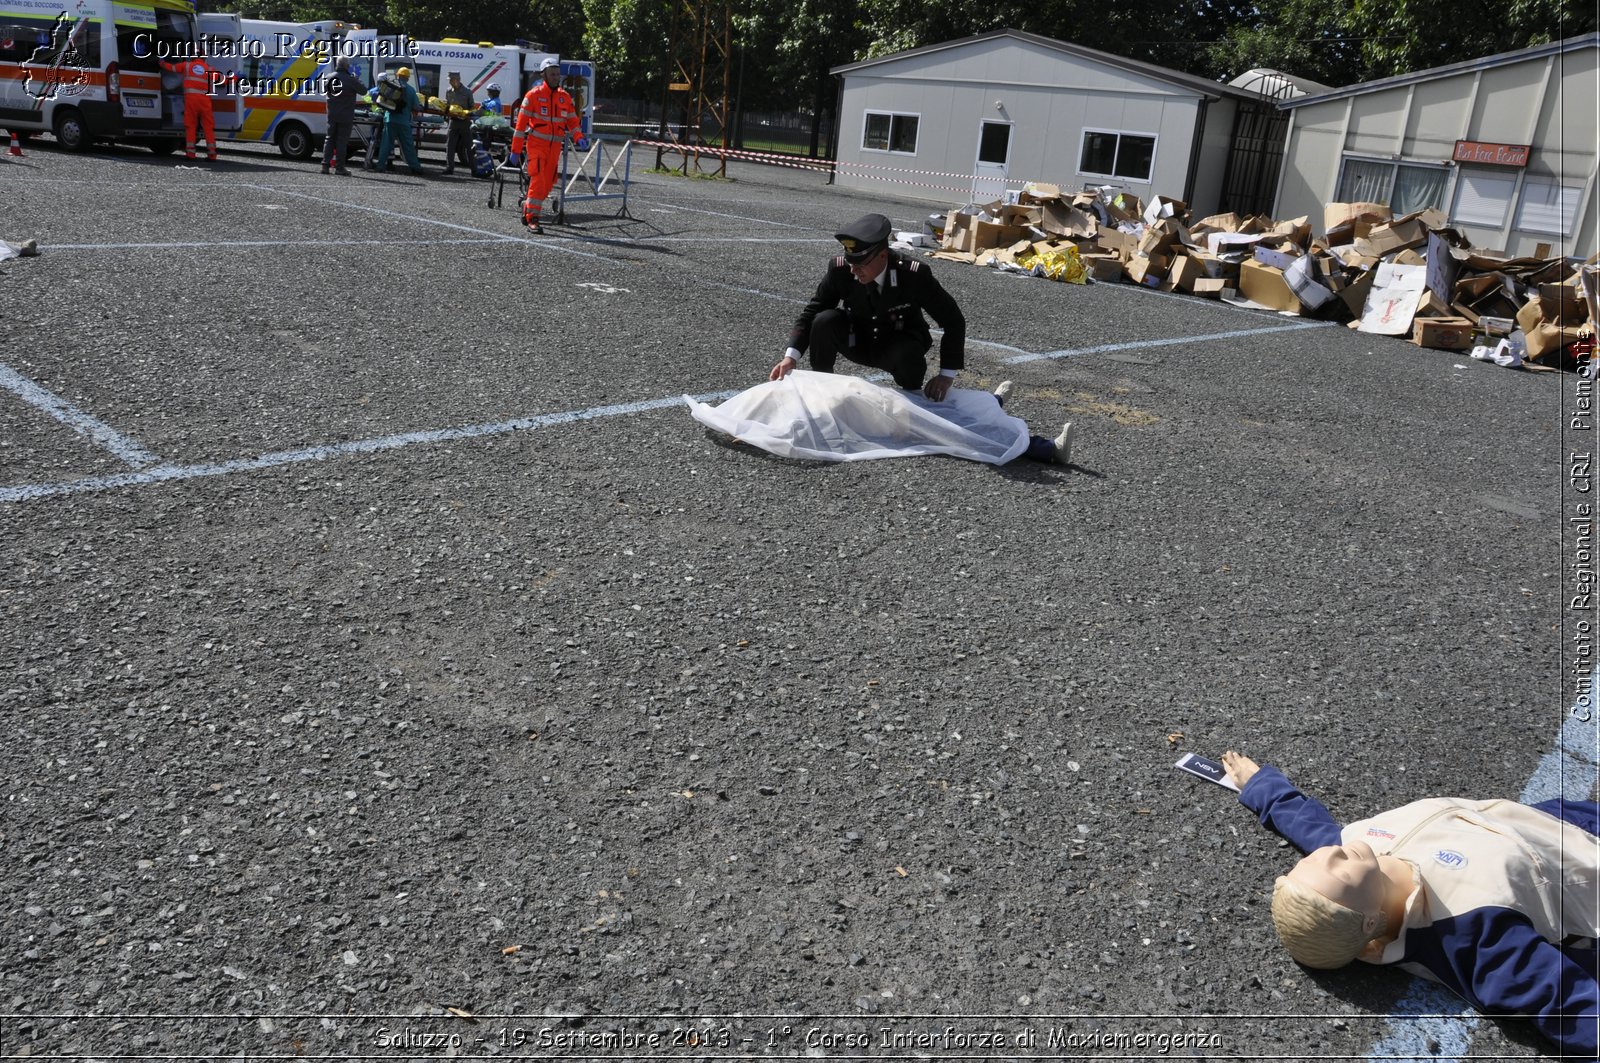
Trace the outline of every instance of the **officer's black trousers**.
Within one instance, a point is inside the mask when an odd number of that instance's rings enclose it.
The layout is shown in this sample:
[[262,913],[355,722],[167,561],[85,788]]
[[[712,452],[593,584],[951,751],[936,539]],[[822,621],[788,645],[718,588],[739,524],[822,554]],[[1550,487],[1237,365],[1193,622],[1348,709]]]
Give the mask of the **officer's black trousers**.
[[926,373],[925,353],[932,344],[914,336],[896,336],[878,344],[867,345],[857,336],[852,344],[851,320],[845,311],[834,309],[820,312],[814,317],[810,333],[809,352],[812,368],[819,372],[832,372],[839,354],[854,363],[888,371],[900,387],[914,391],[922,387]]

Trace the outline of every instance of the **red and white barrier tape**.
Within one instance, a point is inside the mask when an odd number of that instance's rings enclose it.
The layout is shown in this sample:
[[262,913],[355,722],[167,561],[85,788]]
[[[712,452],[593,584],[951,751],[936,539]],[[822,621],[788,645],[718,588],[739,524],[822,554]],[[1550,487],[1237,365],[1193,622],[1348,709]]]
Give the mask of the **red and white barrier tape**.
[[829,160],[815,159],[771,153],[764,153],[687,144],[644,140],[634,140],[633,144],[649,148],[657,148],[685,154],[707,155],[741,161],[749,161],[827,173],[833,172],[834,164]]
[[[633,140],[634,144],[648,148],[657,148],[686,154],[692,154],[848,176],[856,179],[889,182],[901,185],[953,192],[963,196],[971,196],[974,174],[919,170],[878,164],[812,159],[792,155],[748,151],[708,146],[647,140]],[[951,178],[967,182],[958,186],[909,178],[904,175],[940,178]],[[1031,181],[1012,178],[1001,178],[1001,183],[1007,187],[1022,188]],[[860,172],[878,169],[886,173]]]

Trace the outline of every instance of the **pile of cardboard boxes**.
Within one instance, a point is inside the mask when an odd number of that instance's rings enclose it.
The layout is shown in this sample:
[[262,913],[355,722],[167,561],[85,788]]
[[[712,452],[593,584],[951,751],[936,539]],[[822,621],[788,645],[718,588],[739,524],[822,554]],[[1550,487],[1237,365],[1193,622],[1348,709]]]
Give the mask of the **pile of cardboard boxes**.
[[[1307,216],[1287,221],[1224,214],[1191,221],[1185,203],[1159,195],[1147,205],[1131,194],[1101,190],[1065,195],[1054,185],[1031,184],[1005,202],[958,208],[926,228],[933,257],[1069,279],[1126,282],[1289,313],[1347,321],[1352,329],[1410,339],[1419,346],[1463,350],[1478,344],[1515,348],[1522,361],[1537,367],[1570,365],[1592,353],[1600,272],[1594,257],[1578,269],[1543,248],[1533,257],[1517,258],[1471,247],[1443,213],[1429,208],[1396,218],[1386,205],[1340,202],[1326,206],[1322,236],[1314,236]],[[1084,267],[1074,272],[1042,267],[1073,257]]]

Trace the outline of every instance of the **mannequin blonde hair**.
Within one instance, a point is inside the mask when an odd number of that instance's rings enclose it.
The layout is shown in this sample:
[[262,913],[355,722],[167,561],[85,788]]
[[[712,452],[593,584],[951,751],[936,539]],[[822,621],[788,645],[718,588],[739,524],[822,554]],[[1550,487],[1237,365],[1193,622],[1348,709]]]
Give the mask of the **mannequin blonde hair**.
[[1285,876],[1279,876],[1275,882],[1271,907],[1272,920],[1280,940],[1295,961],[1305,966],[1320,969],[1339,969],[1357,958],[1369,940],[1384,933],[1385,916],[1379,914],[1377,929],[1369,933],[1365,928],[1365,918],[1360,912],[1335,902],[1316,891]]

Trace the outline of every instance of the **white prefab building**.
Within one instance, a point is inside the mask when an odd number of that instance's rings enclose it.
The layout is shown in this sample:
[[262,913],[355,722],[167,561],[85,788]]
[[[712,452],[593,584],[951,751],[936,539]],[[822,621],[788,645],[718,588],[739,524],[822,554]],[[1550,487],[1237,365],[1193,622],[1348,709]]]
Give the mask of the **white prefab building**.
[[1282,140],[1236,135],[1236,121],[1282,118],[1265,95],[1030,33],[1002,30],[835,68],[841,82],[837,130],[837,185],[932,201],[998,198],[998,190],[1032,180],[1054,183],[1065,191],[1109,184],[1149,200],[1155,193],[1184,200],[1202,216],[1220,209],[1268,210]]
[[1309,214],[1319,226],[1325,202],[1386,202],[1398,214],[1425,207],[1441,208],[1476,246],[1527,255],[1546,243],[1554,253],[1586,257],[1596,250],[1596,159],[1600,127],[1600,33],[1293,99],[1282,104],[1292,118],[1274,212],[1281,218]]

